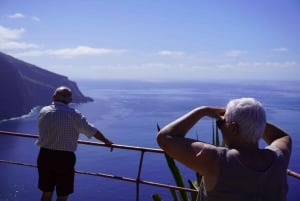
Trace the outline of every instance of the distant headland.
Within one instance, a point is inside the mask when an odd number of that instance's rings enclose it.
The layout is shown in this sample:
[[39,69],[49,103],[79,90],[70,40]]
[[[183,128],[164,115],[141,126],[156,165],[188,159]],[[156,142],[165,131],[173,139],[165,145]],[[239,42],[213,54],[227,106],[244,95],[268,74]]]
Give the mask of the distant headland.
[[0,120],[20,116],[29,113],[31,109],[37,106],[42,106],[50,104],[52,100],[52,94],[57,87],[63,85],[71,88],[73,95],[73,102],[77,103],[93,101],[93,99],[82,94],[75,82],[68,79],[68,77],[51,72],[8,55],[0,52],[0,104],[1,102],[0,111]]

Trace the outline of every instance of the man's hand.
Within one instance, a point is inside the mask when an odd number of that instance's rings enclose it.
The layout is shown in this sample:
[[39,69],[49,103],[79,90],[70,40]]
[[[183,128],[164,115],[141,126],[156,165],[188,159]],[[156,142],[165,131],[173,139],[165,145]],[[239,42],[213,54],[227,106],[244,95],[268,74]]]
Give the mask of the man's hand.
[[113,142],[112,142],[105,137],[104,136],[99,130],[94,134],[94,136],[95,138],[103,142],[108,146],[110,146],[111,153],[113,150],[113,145],[112,147]]
[[112,142],[107,139],[106,138],[105,144],[110,147],[110,150],[112,153],[113,149],[113,142]]
[[207,107],[205,108],[206,112],[206,116],[213,118],[217,120],[223,120],[225,112],[225,108],[221,107]]

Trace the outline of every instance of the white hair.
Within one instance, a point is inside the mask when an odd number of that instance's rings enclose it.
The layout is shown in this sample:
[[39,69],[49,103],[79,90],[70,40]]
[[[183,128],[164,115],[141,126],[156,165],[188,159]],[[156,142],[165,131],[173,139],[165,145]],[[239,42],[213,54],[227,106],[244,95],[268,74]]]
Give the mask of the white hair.
[[239,99],[230,100],[226,107],[225,118],[226,122],[236,122],[239,128],[239,132],[246,141],[257,143],[262,136],[264,132],[266,123],[266,116],[264,108],[260,102],[253,98],[243,98]]

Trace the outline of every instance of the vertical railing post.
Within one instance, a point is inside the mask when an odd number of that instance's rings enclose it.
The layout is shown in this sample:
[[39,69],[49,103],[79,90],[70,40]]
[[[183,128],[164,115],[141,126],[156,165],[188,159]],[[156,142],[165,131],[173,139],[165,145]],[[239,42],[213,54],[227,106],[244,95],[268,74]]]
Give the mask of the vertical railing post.
[[140,178],[142,166],[144,154],[145,151],[143,150],[141,150],[141,155],[139,165],[138,174],[136,180],[136,201],[139,201],[139,192],[140,182]]

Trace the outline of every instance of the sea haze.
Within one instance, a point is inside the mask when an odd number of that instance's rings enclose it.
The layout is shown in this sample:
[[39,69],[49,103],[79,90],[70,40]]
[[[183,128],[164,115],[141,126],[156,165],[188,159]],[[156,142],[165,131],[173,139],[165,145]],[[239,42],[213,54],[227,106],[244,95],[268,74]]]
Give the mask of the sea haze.
[[[231,99],[243,97],[253,97],[261,101],[266,110],[268,120],[278,125],[289,133],[293,138],[293,151],[289,168],[300,173],[300,160],[297,154],[300,153],[300,138],[298,134],[298,128],[300,116],[300,81],[286,82],[282,81],[246,82],[162,82],[114,81],[94,81],[78,80],[78,86],[85,95],[93,98],[94,102],[82,104],[72,104],[71,106],[80,110],[87,118],[91,122],[116,144],[157,148],[156,140],[157,124],[162,127],[179,116],[198,106],[204,105],[223,106]],[[77,160],[76,169],[80,170],[112,174],[125,177],[136,178],[140,156],[139,152],[119,150],[110,151],[106,148],[84,145],[79,145],[77,151]],[[76,175],[75,184],[75,192],[70,196],[70,200],[82,200],[86,201],[111,200],[122,201],[135,200],[135,184],[104,178],[85,175]],[[0,162],[0,200],[38,200],[41,193],[37,189],[37,172],[35,168],[4,164]],[[29,163],[35,163],[38,149],[34,144],[34,140],[0,135],[0,160],[14,160]],[[169,184],[174,184],[163,155],[145,152],[143,166],[140,179]],[[35,108],[30,115],[0,122],[0,130],[37,134],[37,114],[39,109]],[[204,118],[189,132],[188,137],[204,141],[211,142],[212,127],[213,121],[208,118]],[[164,200],[172,200],[168,190],[150,186],[140,185],[140,201],[152,200],[151,195],[158,192]],[[300,181],[288,176],[289,189],[288,200],[292,201],[299,197],[297,190],[300,186]],[[186,180],[195,178],[194,172],[178,164]],[[89,140],[82,134],[80,140]],[[261,141],[261,146],[266,145]]]

